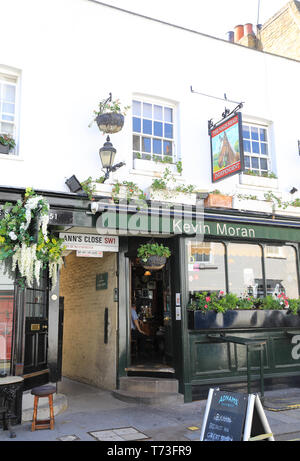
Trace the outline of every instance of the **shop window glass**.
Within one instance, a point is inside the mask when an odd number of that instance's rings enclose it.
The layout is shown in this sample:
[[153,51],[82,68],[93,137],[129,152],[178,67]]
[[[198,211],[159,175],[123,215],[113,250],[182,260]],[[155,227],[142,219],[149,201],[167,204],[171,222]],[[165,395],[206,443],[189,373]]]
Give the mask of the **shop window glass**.
[[223,243],[213,242],[205,242],[196,240],[189,240],[187,244],[188,246],[188,285],[190,294],[201,291],[225,291],[225,251]]
[[0,262],[0,372],[5,372],[9,375],[12,356],[12,342],[13,320],[14,294],[14,280],[4,273],[4,265]]
[[272,295],[277,295],[280,293],[284,292],[288,298],[298,298],[299,294],[297,273],[296,254],[295,249],[291,246],[266,246],[265,251],[265,266],[267,290],[267,294]]
[[235,243],[230,243],[228,246],[228,264],[229,286],[229,291],[240,297],[241,296],[253,295],[255,297],[264,297],[264,288],[262,272],[262,248],[258,245]]

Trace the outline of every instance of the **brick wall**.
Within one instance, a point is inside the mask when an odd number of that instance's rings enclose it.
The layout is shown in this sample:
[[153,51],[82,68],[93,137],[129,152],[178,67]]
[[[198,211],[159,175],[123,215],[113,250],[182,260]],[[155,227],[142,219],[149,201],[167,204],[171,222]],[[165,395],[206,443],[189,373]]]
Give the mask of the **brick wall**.
[[300,60],[300,1],[291,1],[268,21],[263,26],[259,35],[259,49],[279,55],[295,59]]
[[[60,281],[60,296],[64,296],[63,362],[63,376],[103,388],[110,389],[116,388],[117,314],[117,303],[113,301],[113,290],[117,287],[116,268],[116,253],[104,253],[102,258],[91,258],[77,257],[74,251],[66,259],[66,267],[62,269]],[[96,290],[96,274],[108,272],[108,288],[104,290]],[[108,343],[104,345],[104,314],[106,306],[109,313]]]

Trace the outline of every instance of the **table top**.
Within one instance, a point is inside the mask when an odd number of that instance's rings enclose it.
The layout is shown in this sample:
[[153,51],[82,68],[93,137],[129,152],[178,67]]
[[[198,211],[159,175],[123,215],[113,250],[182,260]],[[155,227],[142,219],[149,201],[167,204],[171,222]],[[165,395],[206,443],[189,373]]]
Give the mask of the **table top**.
[[16,383],[24,381],[24,380],[25,379],[20,376],[8,376],[4,377],[0,377],[0,386],[5,385],[13,384]]

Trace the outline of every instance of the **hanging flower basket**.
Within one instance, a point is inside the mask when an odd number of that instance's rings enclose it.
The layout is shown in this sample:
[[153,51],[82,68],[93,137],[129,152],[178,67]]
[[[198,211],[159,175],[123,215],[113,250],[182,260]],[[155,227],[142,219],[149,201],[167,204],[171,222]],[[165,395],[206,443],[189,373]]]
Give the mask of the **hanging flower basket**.
[[141,265],[146,269],[151,271],[156,270],[160,270],[165,266],[167,258],[170,257],[171,253],[169,248],[161,244],[150,242],[140,246],[138,250],[137,254],[141,261]]
[[166,262],[166,257],[153,255],[154,256],[150,256],[146,262],[142,262],[142,266],[146,269],[151,271],[156,270],[160,270],[165,266]]
[[121,113],[109,112],[111,113],[107,113],[99,114],[96,118],[96,122],[100,130],[104,133],[113,134],[118,132],[123,128],[124,122],[124,117]]

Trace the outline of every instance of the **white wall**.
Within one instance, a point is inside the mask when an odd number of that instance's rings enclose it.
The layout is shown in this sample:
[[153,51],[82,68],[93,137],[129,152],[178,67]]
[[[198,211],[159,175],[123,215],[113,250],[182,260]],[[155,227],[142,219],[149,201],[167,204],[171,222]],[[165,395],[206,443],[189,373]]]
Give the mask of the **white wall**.
[[[244,101],[243,118],[254,117],[272,123],[274,136],[272,140],[273,153],[276,157],[276,169],[282,189],[289,190],[294,185],[300,190],[299,172],[300,163],[297,142],[300,138],[299,123],[300,98],[299,94],[300,66],[298,62],[258,52],[220,40],[185,31],[114,10],[86,0],[1,0],[0,15],[14,20],[2,21],[0,31],[0,64],[18,69],[21,73],[19,156],[15,160],[0,158],[0,185],[41,188],[66,192],[65,178],[75,174],[81,180],[102,175],[98,151],[105,139],[96,126],[88,127],[99,100],[107,97],[110,91],[126,105],[131,104],[132,94],[139,93],[175,101],[178,105],[180,124],[180,148],[186,182],[194,184],[203,189],[217,188],[232,191],[238,182],[238,176],[220,182],[216,185],[211,185],[210,146],[207,130],[207,119],[220,120],[225,102],[191,93],[190,86],[196,91],[222,97],[225,92],[229,100]],[[116,161],[125,160],[128,164],[119,171],[120,176],[130,178],[128,174],[132,167],[131,116],[129,111],[122,131],[110,137],[118,152]],[[140,176],[132,175],[132,181],[143,183],[149,181]],[[233,104],[225,104],[232,110]]]

